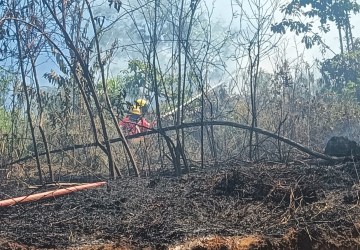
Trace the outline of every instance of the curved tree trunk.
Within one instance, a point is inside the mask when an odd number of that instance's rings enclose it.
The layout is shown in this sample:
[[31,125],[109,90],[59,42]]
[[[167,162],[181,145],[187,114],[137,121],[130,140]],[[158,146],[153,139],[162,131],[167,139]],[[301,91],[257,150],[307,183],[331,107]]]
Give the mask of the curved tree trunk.
[[[328,161],[328,163],[335,163],[342,162],[346,160],[354,161],[352,157],[335,157],[324,154],[313,150],[305,146],[285,137],[279,136],[278,134],[259,128],[254,128],[250,126],[234,122],[224,121],[203,121],[205,122],[183,123],[180,127],[182,129],[195,127],[206,126],[224,126],[247,130],[249,131],[253,130],[253,131],[258,133],[281,141],[311,156]],[[138,134],[126,136],[127,139],[132,139],[144,136],[155,134],[159,134],[166,137],[162,132],[173,131],[180,128],[176,126],[171,126],[169,127],[162,128],[162,131],[154,129],[149,130],[151,131],[143,132]],[[64,148],[53,150],[49,153],[58,153],[75,149],[78,149],[95,146],[99,145],[96,143],[91,143],[89,144],[84,144],[74,145]],[[30,159],[35,156],[31,155],[17,160],[5,165],[7,166],[19,163]],[[122,138],[116,138],[110,140],[110,144],[111,143],[121,142]],[[40,153],[39,156],[46,154],[44,153]]]

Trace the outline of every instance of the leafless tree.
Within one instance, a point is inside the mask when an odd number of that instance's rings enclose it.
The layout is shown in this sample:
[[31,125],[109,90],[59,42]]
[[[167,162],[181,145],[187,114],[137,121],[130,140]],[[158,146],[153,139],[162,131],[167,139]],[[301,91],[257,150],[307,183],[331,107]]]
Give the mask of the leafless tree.
[[[275,0],[259,1],[261,0],[250,0],[243,2],[236,0],[232,1],[234,7],[233,14],[241,16],[240,23],[240,29],[234,35],[234,41],[237,46],[244,49],[239,49],[236,56],[239,60],[240,72],[244,66],[241,60],[246,56],[246,76],[244,84],[246,84],[249,88],[250,101],[251,127],[259,127],[258,120],[257,92],[261,61],[267,59],[268,55],[272,53],[278,42],[279,38],[270,31],[271,25],[274,19],[275,13],[279,6],[279,1]],[[259,158],[259,150],[258,152],[259,140],[258,135],[251,130],[249,138],[249,159]]]

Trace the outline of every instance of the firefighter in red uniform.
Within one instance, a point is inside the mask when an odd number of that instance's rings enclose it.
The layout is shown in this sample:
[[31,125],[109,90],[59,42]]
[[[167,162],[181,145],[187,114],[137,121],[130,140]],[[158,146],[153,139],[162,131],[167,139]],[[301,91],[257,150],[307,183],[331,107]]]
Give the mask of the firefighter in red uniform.
[[135,104],[130,108],[129,113],[129,114],[124,117],[120,122],[119,124],[127,135],[133,135],[139,133],[144,132],[151,128],[151,124],[143,117],[143,115],[147,110],[147,104],[146,100],[142,99],[139,99],[134,102]]

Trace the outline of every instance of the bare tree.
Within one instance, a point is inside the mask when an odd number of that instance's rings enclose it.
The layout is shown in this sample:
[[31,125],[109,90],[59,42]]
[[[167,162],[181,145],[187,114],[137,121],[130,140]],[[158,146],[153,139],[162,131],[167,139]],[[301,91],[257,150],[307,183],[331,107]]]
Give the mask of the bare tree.
[[[238,52],[237,58],[242,58],[246,52],[247,57],[246,76],[246,83],[249,88],[250,102],[251,126],[255,128],[259,126],[258,121],[257,92],[260,69],[260,62],[265,59],[272,52],[279,40],[270,30],[274,17],[276,11],[279,6],[279,1],[275,0],[259,1],[261,0],[250,0],[243,2],[236,0],[233,2],[237,7],[241,14],[242,19],[240,21],[242,24],[241,29],[235,33],[236,45],[243,48],[243,50]],[[251,130],[249,138],[249,159],[259,158],[259,150],[258,152],[259,140],[258,135]]]

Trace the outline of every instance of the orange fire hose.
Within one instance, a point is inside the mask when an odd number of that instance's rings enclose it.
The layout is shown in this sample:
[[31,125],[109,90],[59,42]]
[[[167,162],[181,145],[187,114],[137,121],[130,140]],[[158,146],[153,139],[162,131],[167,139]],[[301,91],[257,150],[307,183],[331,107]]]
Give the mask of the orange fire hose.
[[103,185],[107,183],[105,182],[97,182],[95,183],[85,184],[77,186],[61,189],[50,191],[35,194],[14,198],[12,198],[0,201],[0,207],[4,207],[16,205],[16,204],[21,203],[36,201],[44,199],[57,197],[59,196],[68,194],[82,190],[98,187]]

